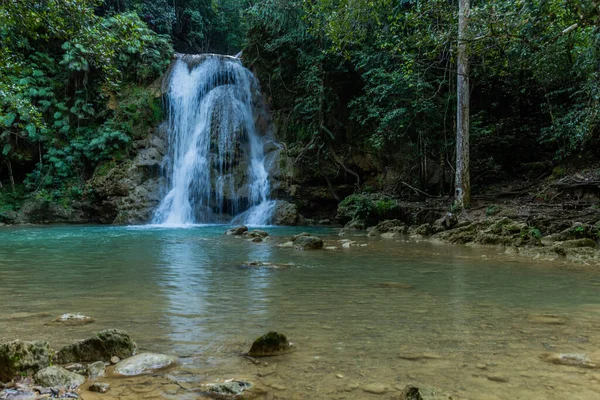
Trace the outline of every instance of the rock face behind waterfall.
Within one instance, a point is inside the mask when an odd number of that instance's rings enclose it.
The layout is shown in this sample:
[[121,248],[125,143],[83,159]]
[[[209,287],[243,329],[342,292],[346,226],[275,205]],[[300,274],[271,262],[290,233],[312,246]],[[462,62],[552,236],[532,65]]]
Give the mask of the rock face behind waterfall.
[[[252,73],[242,66],[241,61],[232,57],[206,54],[202,55],[180,55],[165,78],[164,88],[168,107],[168,149],[163,165],[166,180],[162,192],[163,197],[154,215],[153,222],[161,224],[179,224],[205,222],[226,222],[248,210],[244,217],[256,224],[267,223],[268,216],[265,210],[276,175],[279,146],[275,143],[268,114],[264,108],[258,84]],[[252,220],[253,209],[261,210],[260,220]]]

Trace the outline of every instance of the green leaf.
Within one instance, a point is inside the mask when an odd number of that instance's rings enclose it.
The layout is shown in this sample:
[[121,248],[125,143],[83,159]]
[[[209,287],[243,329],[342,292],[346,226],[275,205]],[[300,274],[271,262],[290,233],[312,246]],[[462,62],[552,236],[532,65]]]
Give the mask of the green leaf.
[[8,113],[2,117],[3,123],[5,127],[10,127],[13,123],[16,118],[16,114],[14,113]]
[[25,126],[25,129],[28,133],[31,138],[36,137],[36,134],[37,130],[35,125],[31,123]]

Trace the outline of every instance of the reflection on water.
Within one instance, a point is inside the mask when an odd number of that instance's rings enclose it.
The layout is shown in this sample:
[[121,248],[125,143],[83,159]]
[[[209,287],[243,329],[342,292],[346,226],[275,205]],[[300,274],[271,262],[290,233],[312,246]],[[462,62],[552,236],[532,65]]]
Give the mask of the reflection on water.
[[[271,228],[272,243],[255,243],[223,235],[225,226],[203,226],[186,229],[149,229],[114,227],[36,227],[0,229],[0,341],[15,339],[46,339],[56,348],[102,329],[116,327],[129,331],[142,349],[182,356],[182,366],[152,382],[152,396],[194,397],[193,387],[207,380],[244,377],[260,385],[266,398],[297,399],[359,399],[382,398],[361,389],[372,382],[385,386],[387,398],[396,398],[407,383],[427,384],[459,398],[488,399],[522,398],[533,399],[600,399],[600,370],[554,365],[542,361],[544,353],[583,353],[600,360],[600,273],[594,270],[508,259],[496,250],[358,237],[367,247],[309,252],[275,247],[274,242],[299,231],[289,228]],[[273,329],[285,332],[297,346],[296,352],[256,364],[240,356],[255,337]],[[47,323],[55,316],[67,312],[77,312],[96,317],[96,323],[80,327],[63,327]],[[112,394],[104,397],[138,398],[127,385],[143,383],[143,377],[113,382]],[[241,263],[254,260],[277,263],[295,263],[294,267],[279,270],[240,268]],[[334,231],[325,229],[317,232],[339,247]]]

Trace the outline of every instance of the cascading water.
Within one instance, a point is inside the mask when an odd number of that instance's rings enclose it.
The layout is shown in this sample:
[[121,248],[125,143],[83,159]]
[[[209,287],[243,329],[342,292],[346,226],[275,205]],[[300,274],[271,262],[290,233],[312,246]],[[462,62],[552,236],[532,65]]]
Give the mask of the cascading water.
[[200,223],[226,222],[233,218],[249,225],[268,225],[274,202],[269,200],[270,186],[264,151],[265,132],[259,133],[255,125],[256,102],[252,96],[258,92],[256,79],[235,57],[212,55],[185,55],[178,58],[169,75],[167,96],[169,133],[168,141],[169,151],[164,163],[167,180],[166,194],[154,214],[153,224],[180,225]]

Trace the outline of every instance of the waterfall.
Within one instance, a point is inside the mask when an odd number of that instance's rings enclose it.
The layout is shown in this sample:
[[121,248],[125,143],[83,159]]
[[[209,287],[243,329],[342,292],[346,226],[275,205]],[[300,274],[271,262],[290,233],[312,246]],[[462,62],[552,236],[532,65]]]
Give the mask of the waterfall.
[[233,220],[251,225],[268,225],[274,202],[269,200],[270,186],[264,151],[266,132],[258,132],[255,121],[259,90],[255,77],[233,56],[207,55],[181,55],[175,62],[167,78],[168,136],[168,154],[165,158],[163,166],[167,179],[165,195],[154,214],[152,223],[177,226],[187,224],[228,222]]

